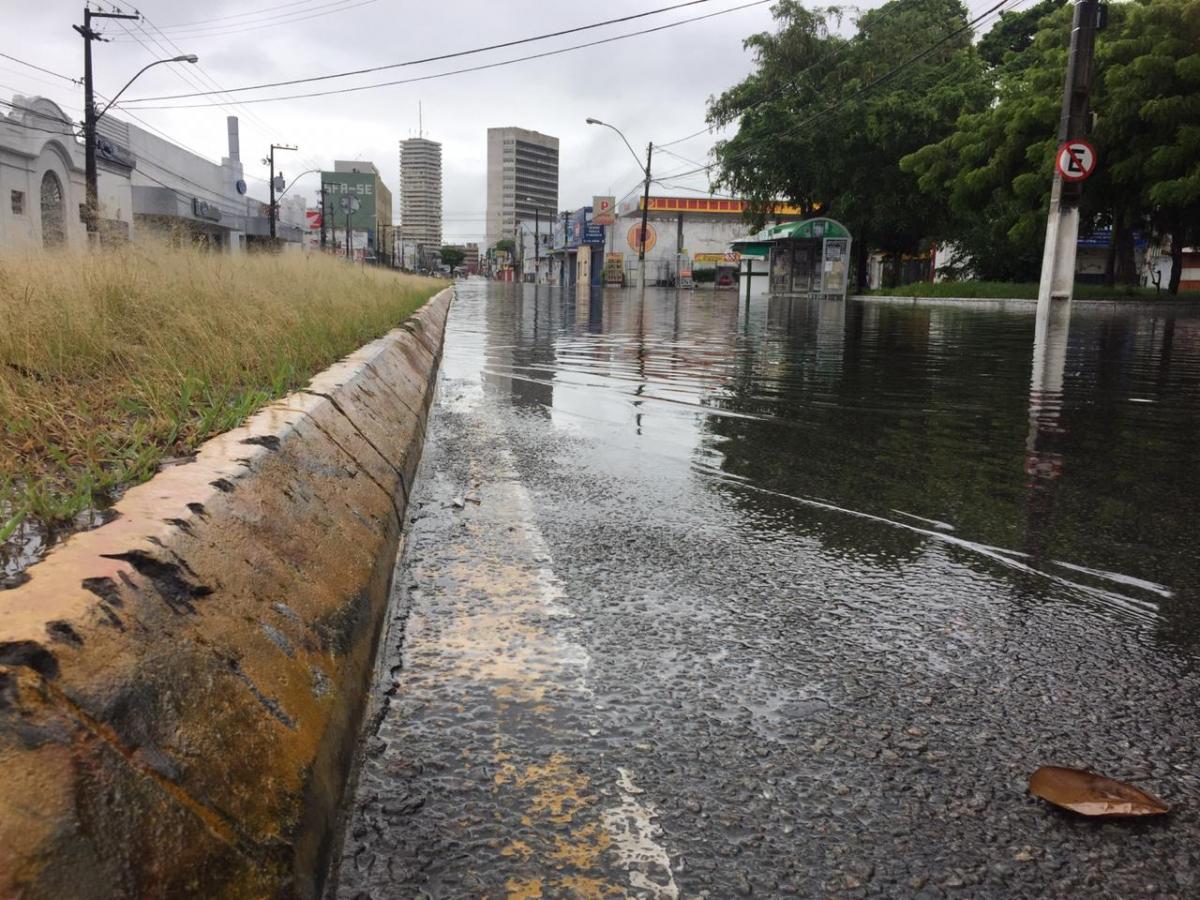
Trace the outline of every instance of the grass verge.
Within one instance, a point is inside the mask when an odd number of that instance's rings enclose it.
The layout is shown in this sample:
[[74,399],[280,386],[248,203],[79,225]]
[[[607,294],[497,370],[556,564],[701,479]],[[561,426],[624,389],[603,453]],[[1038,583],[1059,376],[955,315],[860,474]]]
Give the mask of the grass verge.
[[0,544],[29,516],[53,528],[92,506],[105,504],[114,493],[150,477],[165,459],[189,455],[207,438],[236,426],[263,405],[305,384],[314,374],[399,324],[445,284],[347,264],[319,254],[219,254],[140,243],[111,251],[83,254],[34,252],[0,256]]
[[[944,281],[935,283],[923,282],[870,291],[870,295],[916,297],[988,299],[1037,299],[1039,285],[1035,282],[1015,283],[980,281]],[[1109,287],[1089,284],[1076,284],[1075,289],[1075,298],[1090,300],[1200,300],[1200,292],[1183,292],[1174,297],[1165,291],[1157,292],[1154,288],[1122,286]]]

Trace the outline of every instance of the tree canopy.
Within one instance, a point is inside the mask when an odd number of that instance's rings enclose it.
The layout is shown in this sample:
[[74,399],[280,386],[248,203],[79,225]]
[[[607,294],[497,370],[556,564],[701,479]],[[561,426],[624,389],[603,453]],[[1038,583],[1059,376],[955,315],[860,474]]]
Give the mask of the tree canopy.
[[440,248],[440,257],[442,264],[447,266],[452,270],[456,268],[462,264],[466,257],[465,251],[459,247],[448,245]]
[[[841,219],[855,234],[860,276],[868,249],[896,255],[918,251],[930,241],[954,243],[965,268],[980,277],[1001,280],[1036,280],[1042,248],[1073,6],[1065,0],[1045,0],[1026,10],[1006,13],[973,45],[966,8],[956,0],[895,0],[858,17],[847,30],[842,8],[806,9],[793,0],[782,0],[774,9],[776,29],[746,39],[757,61],[754,73],[710,102],[708,119],[714,125],[737,124],[736,134],[716,147],[715,182],[751,200],[756,227],[768,219],[771,201],[780,199]],[[1085,227],[1111,226],[1115,237],[1109,268],[1133,277],[1133,232],[1170,236],[1175,262],[1172,289],[1177,288],[1183,244],[1200,239],[1200,0],[1131,0],[1110,5],[1108,26],[1097,37],[1091,106],[1100,165],[1082,192]]]

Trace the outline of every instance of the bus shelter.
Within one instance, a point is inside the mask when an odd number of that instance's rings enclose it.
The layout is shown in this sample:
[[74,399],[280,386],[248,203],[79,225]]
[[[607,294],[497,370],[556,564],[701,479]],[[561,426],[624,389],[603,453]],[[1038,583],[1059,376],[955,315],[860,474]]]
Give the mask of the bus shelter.
[[827,217],[819,217],[774,226],[755,236],[733,242],[732,250],[751,256],[769,259],[769,293],[844,299],[848,290],[851,244],[851,234],[841,223]]

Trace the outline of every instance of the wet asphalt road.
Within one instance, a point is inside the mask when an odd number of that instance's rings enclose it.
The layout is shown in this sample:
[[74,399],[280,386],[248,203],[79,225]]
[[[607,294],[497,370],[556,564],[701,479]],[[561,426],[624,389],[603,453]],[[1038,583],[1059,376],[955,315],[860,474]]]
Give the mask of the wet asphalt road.
[[[949,411],[1014,438],[1002,475],[969,485],[969,473],[991,471],[993,434],[974,455],[955,443],[942,455],[898,441],[888,402],[926,411],[935,404],[919,390],[881,400],[896,381],[863,382],[868,330],[756,297],[748,310],[730,294],[618,293],[577,300],[551,289],[466,283],[458,287],[388,633],[336,888],[337,897],[737,897],[741,896],[1186,897],[1200,896],[1200,687],[1191,635],[1193,568],[1138,572],[1124,532],[1104,548],[1063,558],[1062,534],[1110,535],[1106,520],[1064,487],[1035,483],[1072,466],[1062,403],[1040,444],[1030,429],[1028,349],[994,365],[999,393],[1017,397]],[[1027,795],[1027,777],[1041,763],[1082,766],[1136,782],[1175,806],[1158,821],[1090,822],[1059,813]],[[905,510],[888,490],[905,455],[951,459],[946,499],[914,476]],[[858,403],[866,421],[891,421],[885,434],[829,417]],[[1166,496],[1143,499],[1158,523],[1180,514]],[[1011,328],[1018,347],[1028,322],[993,321],[986,345]],[[964,525],[969,510],[995,501],[995,517]],[[806,397],[790,413],[778,406],[781,392]],[[786,419],[789,437],[753,429]],[[755,385],[746,404],[732,401],[747,379]],[[1173,492],[1185,504],[1191,482],[1182,475]],[[915,340],[905,318],[894,340]],[[965,353],[962,337],[939,362]],[[853,386],[831,400],[831,384]],[[913,433],[938,431],[927,419]]]

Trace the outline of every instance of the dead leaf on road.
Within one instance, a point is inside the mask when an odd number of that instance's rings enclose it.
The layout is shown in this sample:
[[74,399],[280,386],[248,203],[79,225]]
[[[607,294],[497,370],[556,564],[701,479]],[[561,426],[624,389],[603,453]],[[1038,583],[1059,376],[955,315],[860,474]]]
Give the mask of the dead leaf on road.
[[1163,814],[1169,811],[1169,807],[1159,799],[1132,786],[1085,770],[1054,766],[1042,766],[1030,777],[1029,786],[1031,793],[1051,803],[1086,816],[1099,817],[1125,817]]

